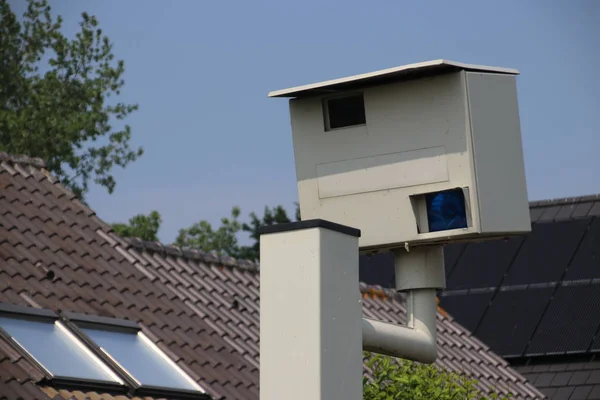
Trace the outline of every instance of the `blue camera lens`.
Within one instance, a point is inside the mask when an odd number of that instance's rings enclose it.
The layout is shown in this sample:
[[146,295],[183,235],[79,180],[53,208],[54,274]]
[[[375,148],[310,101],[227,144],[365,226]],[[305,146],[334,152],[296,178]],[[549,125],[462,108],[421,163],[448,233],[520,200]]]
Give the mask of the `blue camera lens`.
[[429,228],[429,232],[433,232],[440,231],[463,228],[467,228],[467,221],[464,194],[461,188],[439,192],[426,194],[426,204]]

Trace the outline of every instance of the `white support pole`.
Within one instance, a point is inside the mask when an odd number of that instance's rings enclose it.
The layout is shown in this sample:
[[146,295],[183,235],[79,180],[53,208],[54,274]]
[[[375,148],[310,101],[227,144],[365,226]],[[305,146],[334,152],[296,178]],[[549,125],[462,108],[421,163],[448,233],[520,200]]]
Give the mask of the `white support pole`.
[[399,250],[395,252],[396,290],[401,291],[407,291],[407,325],[403,326],[367,319],[363,319],[362,333],[364,350],[424,363],[432,363],[437,359],[436,328],[436,289],[445,288],[445,280],[443,250],[441,246],[410,249],[412,251]]
[[407,300],[407,327],[369,319],[363,319],[363,350],[383,354],[424,363],[432,363],[437,359],[436,336],[436,312],[435,289],[421,289],[408,292]]
[[362,400],[362,372],[361,297],[358,288],[358,230],[320,220],[310,220],[294,223],[270,226],[261,229],[260,248],[261,254],[260,281],[260,400]]

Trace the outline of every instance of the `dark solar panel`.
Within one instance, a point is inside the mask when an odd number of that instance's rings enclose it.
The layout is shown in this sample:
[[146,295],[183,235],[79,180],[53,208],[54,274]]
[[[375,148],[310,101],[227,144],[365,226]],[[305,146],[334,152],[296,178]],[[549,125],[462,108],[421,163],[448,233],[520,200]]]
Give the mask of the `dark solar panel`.
[[592,345],[590,350],[593,352],[599,352],[600,350],[600,332],[598,332]]
[[445,271],[447,279],[452,274],[453,270],[463,251],[466,245],[462,243],[457,244],[450,244],[444,246],[444,253]]
[[448,289],[467,289],[489,287],[497,287],[500,283],[502,278],[509,267],[523,239],[522,237],[515,237],[508,240],[492,240],[479,243],[469,244],[465,250],[447,282]]
[[588,202],[584,203],[580,203],[576,205],[572,215],[573,218],[576,218],[588,216],[590,211],[594,204],[593,202]]
[[588,215],[593,216],[600,216],[600,201],[596,201],[589,211]]
[[474,294],[442,296],[440,298],[440,307],[447,312],[460,324],[472,332],[475,330],[487,306],[493,295],[493,292],[491,292]]
[[[393,253],[389,252],[383,252],[372,255],[361,255],[359,258],[359,278],[361,282],[373,285],[378,285],[389,288],[395,288],[395,273]],[[447,281],[452,269],[458,260],[466,244],[453,244],[444,246],[444,258]]]
[[570,204],[572,205],[563,205],[560,210],[555,217],[556,220],[566,220],[570,218],[573,213],[575,209],[575,204]]
[[585,285],[562,286],[558,288],[542,320],[526,353],[528,355],[552,353],[583,352],[587,351],[600,322],[600,285],[585,284]]
[[385,288],[395,288],[395,275],[394,258],[392,252],[385,252],[372,255],[364,255],[359,257],[359,281],[372,285],[379,285]]
[[532,224],[532,232],[527,237],[507,275],[503,284],[512,285],[552,282],[559,280],[580,241],[590,220],[575,220],[547,223],[540,223]]
[[570,266],[565,275],[565,280],[591,279],[600,278],[600,218],[596,217],[585,234],[584,238]]
[[543,208],[530,208],[530,218],[532,222],[534,222],[538,220],[542,214],[543,212]]
[[553,221],[561,209],[561,206],[552,206],[550,207],[546,207],[540,216],[539,221]]
[[480,325],[479,329],[475,332],[476,336],[486,344],[495,352],[502,356],[517,356],[521,355],[528,343],[552,293],[553,288],[532,288],[523,290],[500,291],[493,300]]

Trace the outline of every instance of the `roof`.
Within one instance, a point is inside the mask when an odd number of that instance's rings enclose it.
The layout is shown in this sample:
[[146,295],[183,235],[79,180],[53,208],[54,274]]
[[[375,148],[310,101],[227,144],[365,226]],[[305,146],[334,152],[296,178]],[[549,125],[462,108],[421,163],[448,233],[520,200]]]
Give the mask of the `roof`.
[[583,399],[600,399],[600,360],[591,357],[588,359],[572,359],[568,361],[562,360],[557,360],[541,362],[529,365],[517,366],[515,368],[534,383],[538,388],[552,400]]
[[355,90],[363,87],[396,82],[426,76],[436,75],[463,70],[481,72],[485,72],[516,75],[520,72],[514,69],[468,64],[441,59],[430,61],[410,64],[352,76],[325,81],[311,84],[273,91],[268,94],[269,97],[301,97],[311,95],[318,95],[331,93],[337,91]]
[[[135,250],[132,254],[141,259],[152,260],[148,272],[157,275],[182,298],[191,299],[198,307],[198,312],[205,316],[224,334],[235,327],[239,335],[234,338],[232,346],[242,353],[254,358],[257,366],[259,353],[259,269],[257,265],[248,263],[240,265],[231,260],[221,268],[199,251],[183,251],[175,247],[129,239]],[[479,341],[473,338],[469,332],[454,321],[450,316],[438,313],[438,338],[439,354],[438,365],[451,371],[464,373],[480,380],[480,388],[485,391],[495,389],[503,393],[513,391],[515,398],[537,398],[540,394],[511,370],[507,363],[492,352]],[[405,323],[404,299],[394,291],[386,290],[376,286],[361,284],[360,288],[363,294],[363,316],[392,323]]]
[[[121,239],[85,205],[66,190],[45,170],[40,160],[9,156],[0,154],[0,302],[132,320],[140,323],[145,334],[213,397],[231,400],[259,399],[259,265],[247,262],[218,258],[205,253],[152,243]],[[543,396],[518,373],[450,317],[439,312],[438,319],[439,366],[478,378],[480,388],[487,391],[494,388],[503,393],[512,392],[515,399],[537,399]],[[37,384],[43,373],[4,339],[0,337],[0,397],[15,398],[66,399],[127,398],[108,393],[72,391]],[[405,312],[402,298],[393,292],[362,285],[365,316],[402,324]]]
[[[530,202],[532,232],[520,237],[478,243],[450,245],[445,247],[447,287],[440,295],[440,306],[493,350],[507,359],[533,381],[534,385],[553,398],[600,398],[600,361],[594,359],[600,350],[600,313],[596,312],[600,300],[600,195],[585,196]],[[364,260],[363,269],[367,271],[377,268],[380,272],[371,275],[369,282],[393,282],[393,265],[382,254],[378,260]]]
[[[139,321],[143,331],[162,350],[215,398],[225,396],[229,399],[258,399],[258,366],[229,344],[230,339],[195,311],[189,300],[176,295],[163,281],[149,271],[150,261],[134,258],[127,249],[131,246],[111,231],[110,227],[97,217],[94,212],[63,187],[44,169],[42,161],[19,157],[12,157],[0,153],[0,302],[6,303]],[[38,398],[97,398],[97,394],[56,390],[50,387],[38,387],[33,383],[43,377],[42,371],[11,347],[4,339],[0,339],[0,397],[33,399]]]
[[530,213],[532,222],[552,222],[565,221],[588,217],[600,216],[600,194],[545,200],[542,200],[530,202]]
[[[458,255],[452,265],[447,265],[447,288],[442,295],[440,304],[499,354],[512,358],[565,354],[588,353],[600,350],[600,341],[597,337],[600,329],[600,314],[593,310],[600,301],[600,195],[531,202],[532,232],[520,237],[458,246],[447,250]],[[515,312],[505,312],[508,308]],[[499,329],[498,324],[506,329]]]

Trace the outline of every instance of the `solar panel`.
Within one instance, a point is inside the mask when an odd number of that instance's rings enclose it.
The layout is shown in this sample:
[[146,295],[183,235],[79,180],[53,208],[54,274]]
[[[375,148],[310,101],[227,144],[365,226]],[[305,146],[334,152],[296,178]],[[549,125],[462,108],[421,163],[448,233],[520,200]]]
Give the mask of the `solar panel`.
[[446,278],[448,279],[452,272],[464,249],[466,245],[462,243],[456,244],[449,244],[444,246],[444,258]]
[[367,284],[374,285],[379,285],[385,288],[395,288],[395,273],[394,258],[392,252],[383,252],[377,254],[366,256],[368,255],[359,256],[359,280]]
[[565,280],[591,279],[600,278],[600,218],[595,217],[584,237],[576,253],[574,258],[565,275]]
[[532,224],[532,232],[527,237],[507,275],[503,284],[512,285],[553,282],[559,280],[589,224],[589,220],[575,220],[547,223],[540,223]]
[[523,237],[516,237],[508,240],[492,240],[480,243],[472,244],[467,245],[465,250],[447,282],[448,289],[467,289],[489,287],[497,287],[500,283],[502,278],[509,267],[523,240]]
[[600,302],[600,284],[587,284],[583,285],[560,286],[556,292],[534,336],[530,346],[526,351],[526,355],[536,355],[550,353],[583,352],[587,350],[600,323],[600,314],[597,309]]
[[[382,252],[371,255],[361,255],[359,258],[359,280],[370,285],[379,285],[388,288],[395,288],[395,270],[393,253],[389,252]],[[466,245],[459,242],[459,244],[444,245],[444,259],[446,278],[448,280],[454,266],[458,260],[462,252]]]
[[477,337],[490,347],[493,351],[502,356],[520,356],[525,349],[552,293],[554,288],[531,288],[516,290],[505,290],[498,292],[484,316],[479,328],[475,333]]
[[594,341],[592,345],[590,350],[593,352],[599,352],[600,350],[600,331],[598,335],[597,334]]
[[582,203],[578,203],[575,208],[572,215],[571,216],[572,218],[576,218],[588,216],[590,211],[594,204],[594,202],[584,202]]
[[553,221],[561,209],[561,206],[551,206],[545,208],[540,216],[539,221]]
[[479,293],[475,294],[440,296],[440,307],[447,312],[460,324],[472,332],[476,329],[479,322],[485,311],[487,306],[493,295],[492,291],[485,293]]

